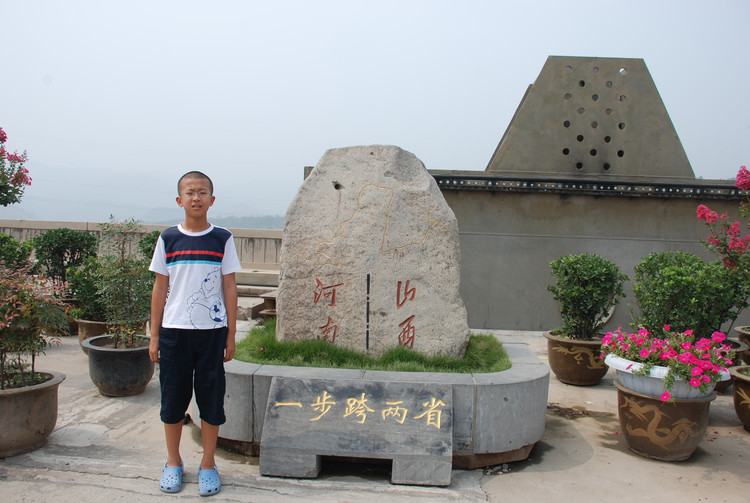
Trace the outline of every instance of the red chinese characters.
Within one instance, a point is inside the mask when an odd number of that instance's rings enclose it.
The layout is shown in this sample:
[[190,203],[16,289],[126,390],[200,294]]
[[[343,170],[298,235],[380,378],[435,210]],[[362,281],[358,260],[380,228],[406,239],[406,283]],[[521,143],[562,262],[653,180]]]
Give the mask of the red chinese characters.
[[[416,329],[412,324],[415,318],[415,315],[411,315],[398,325],[401,330],[398,337],[399,345],[412,348],[414,344]],[[406,304],[406,302],[415,300],[416,294],[416,287],[410,287],[410,280],[404,281],[406,282],[398,281],[397,286],[396,305],[398,310]]]

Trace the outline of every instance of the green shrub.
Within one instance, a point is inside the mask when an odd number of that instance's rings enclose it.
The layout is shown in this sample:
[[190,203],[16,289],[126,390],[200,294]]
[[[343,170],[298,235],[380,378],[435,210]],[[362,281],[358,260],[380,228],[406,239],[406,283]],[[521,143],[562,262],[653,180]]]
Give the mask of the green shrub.
[[0,259],[8,269],[15,269],[25,266],[29,261],[30,255],[33,249],[32,243],[28,242],[20,242],[11,236],[6,234],[0,234]]
[[709,336],[715,331],[721,331],[722,325],[729,320],[735,320],[742,309],[747,306],[750,293],[737,274],[722,265],[719,261],[707,262],[693,254],[681,251],[654,252],[644,258],[635,268],[635,283],[633,289],[640,311],[636,322],[655,334],[661,334],[665,325],[669,325],[674,333],[692,329],[697,336]]
[[97,257],[86,257],[80,266],[73,268],[69,268],[67,272],[67,279],[70,291],[76,301],[76,307],[71,311],[71,315],[75,318],[93,321],[105,322],[105,309],[104,300],[97,287],[97,282],[100,278],[102,273],[100,263]]
[[33,241],[38,267],[42,268],[47,275],[59,284],[64,284],[67,280],[67,270],[72,267],[74,268],[80,266],[85,258],[96,255],[98,247],[98,239],[96,235],[88,232],[74,230],[67,228],[59,228],[46,231],[35,237]]
[[584,253],[585,254],[563,256],[551,262],[552,274],[557,280],[556,284],[546,287],[560,304],[560,309],[563,322],[560,332],[564,335],[574,339],[591,340],[604,323],[607,315],[615,304],[619,302],[619,297],[624,297],[623,284],[629,278],[621,273],[617,265],[602,257],[594,254]]
[[143,236],[138,243],[138,247],[141,254],[143,258],[150,261],[153,256],[154,252],[160,233],[157,229],[151,232],[144,235]]

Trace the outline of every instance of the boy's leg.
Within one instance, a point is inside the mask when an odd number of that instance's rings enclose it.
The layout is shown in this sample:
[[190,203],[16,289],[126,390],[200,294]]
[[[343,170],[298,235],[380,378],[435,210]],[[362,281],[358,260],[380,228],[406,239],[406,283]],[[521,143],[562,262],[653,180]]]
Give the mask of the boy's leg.
[[189,333],[176,329],[168,329],[160,327],[160,366],[161,408],[160,416],[164,426],[167,454],[167,466],[180,466],[182,461],[180,454],[180,441],[185,416],[192,394],[192,349],[189,343]]
[[164,423],[167,452],[167,466],[181,466],[180,443],[183,426],[184,422],[181,422],[173,424]]
[[203,450],[203,455],[200,468],[203,470],[213,470],[215,465],[215,453],[217,444],[219,429],[219,425],[213,425],[202,419],[201,426],[201,434]]
[[227,327],[206,331],[204,335],[196,336],[195,366],[194,385],[196,402],[200,411],[201,423],[201,434],[204,453],[201,463],[201,469],[213,471],[215,463],[215,454],[220,425],[224,423],[226,419],[224,413],[223,402],[226,386],[223,364],[223,358],[227,335]]

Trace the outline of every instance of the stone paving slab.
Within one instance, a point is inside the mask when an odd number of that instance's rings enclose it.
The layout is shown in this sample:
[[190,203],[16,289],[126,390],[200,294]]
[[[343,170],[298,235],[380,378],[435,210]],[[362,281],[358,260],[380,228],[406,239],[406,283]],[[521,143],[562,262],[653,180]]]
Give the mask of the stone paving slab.
[[[672,500],[745,503],[750,493],[750,433],[744,431],[735,415],[730,393],[720,394],[711,406],[708,431],[695,455],[685,463],[653,462],[630,453],[621,435],[616,410],[616,394],[611,373],[596,387],[572,387],[550,378],[549,407],[544,437],[532,451],[529,460],[483,470],[453,470],[450,487],[397,486],[390,483],[390,467],[368,464],[324,462],[320,478],[303,480],[260,476],[257,459],[219,451],[218,462],[224,489],[210,501],[260,502],[296,501],[365,502],[451,502],[574,501],[596,503],[626,498],[630,501]],[[51,349],[39,359],[39,368],[63,371],[68,377],[61,386],[58,425],[45,446],[31,453],[0,460],[0,498],[4,503],[35,502],[151,502],[159,498],[199,501],[196,470],[201,455],[197,428],[188,424],[183,432],[182,452],[186,468],[183,490],[177,495],[162,495],[157,486],[165,457],[162,426],[158,417],[159,397],[157,375],[142,396],[125,398],[106,398],[99,395],[88,375],[87,360],[74,338],[65,338],[60,347]],[[504,332],[495,332],[501,340],[528,343],[538,358],[546,359],[546,341],[539,332]]]

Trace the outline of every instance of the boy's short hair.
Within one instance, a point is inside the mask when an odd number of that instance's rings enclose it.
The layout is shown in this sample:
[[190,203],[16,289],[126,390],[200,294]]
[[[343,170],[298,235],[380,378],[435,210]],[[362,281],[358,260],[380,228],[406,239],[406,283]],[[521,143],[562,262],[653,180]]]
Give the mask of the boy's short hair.
[[209,186],[211,194],[213,194],[213,184],[211,179],[205,174],[199,171],[190,171],[181,176],[178,181],[177,188],[178,195],[180,195],[180,186],[182,181],[186,179],[204,179],[208,181]]

